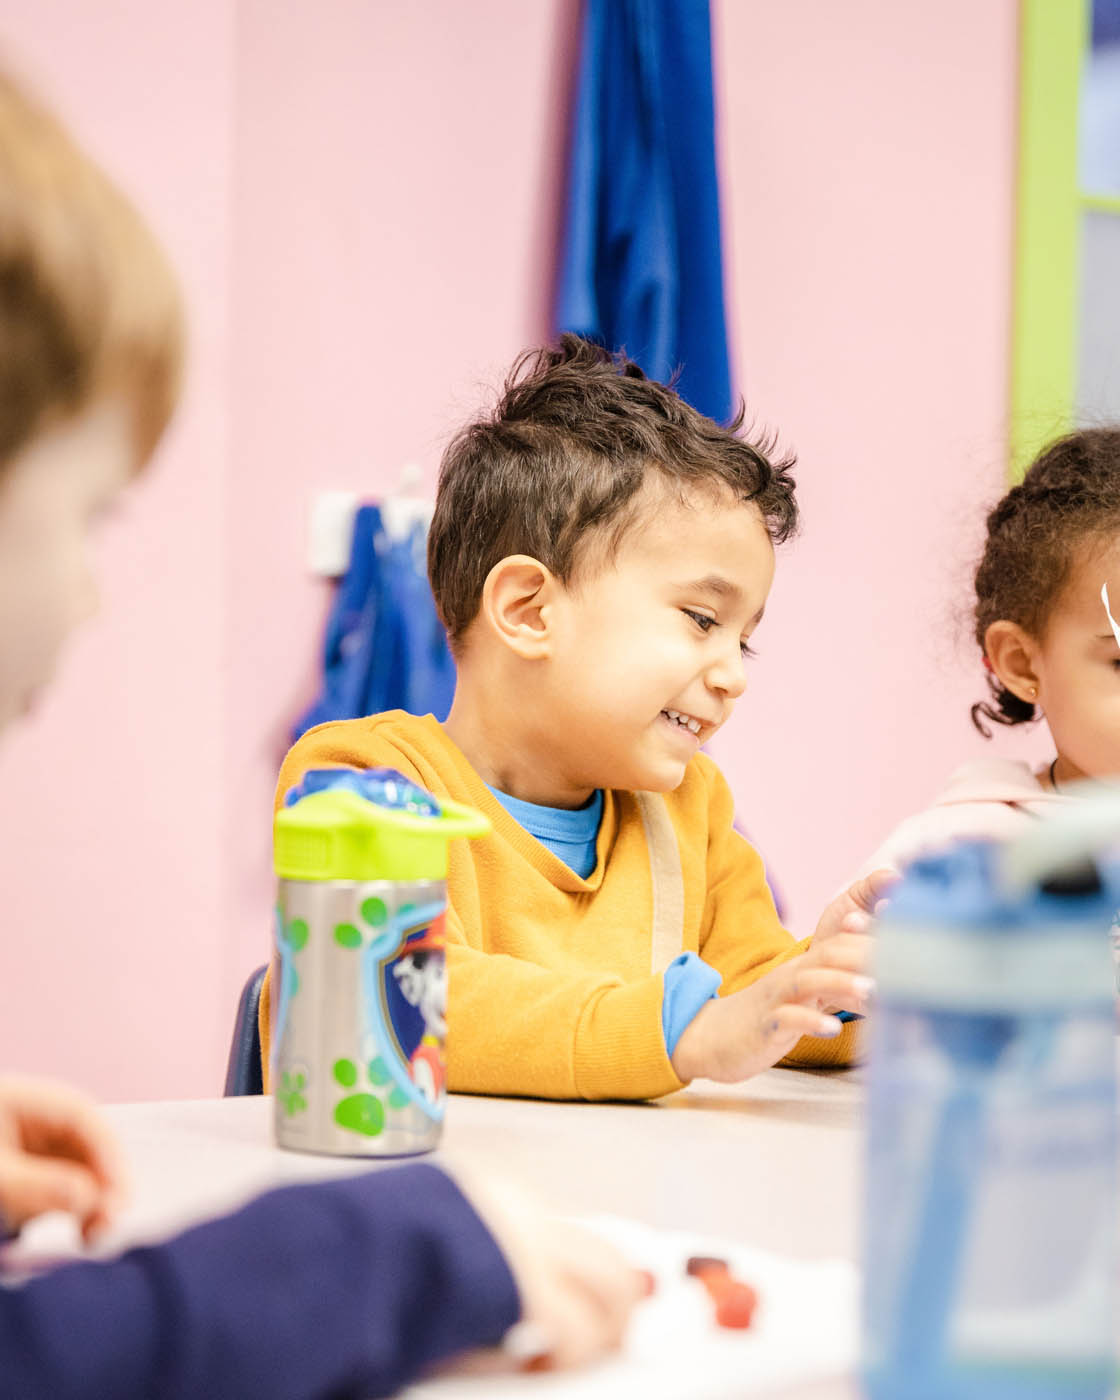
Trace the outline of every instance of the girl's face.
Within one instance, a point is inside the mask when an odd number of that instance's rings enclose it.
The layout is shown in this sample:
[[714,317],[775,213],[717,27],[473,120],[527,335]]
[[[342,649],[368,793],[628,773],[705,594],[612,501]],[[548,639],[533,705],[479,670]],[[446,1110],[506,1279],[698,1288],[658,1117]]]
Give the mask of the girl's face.
[[1106,546],[1087,549],[1051,614],[1043,638],[1035,644],[1034,667],[1038,682],[1038,702],[1044,713],[1058,752],[1057,777],[1067,782],[1083,777],[1120,777],[1120,647],[1101,598],[1103,584],[1107,584],[1114,616],[1120,616],[1120,538]]
[[0,470],[0,728],[29,708],[52,677],[62,647],[70,633],[96,609],[97,595],[89,554],[91,526],[125,484],[135,465],[123,406],[106,398],[75,418],[45,430]]

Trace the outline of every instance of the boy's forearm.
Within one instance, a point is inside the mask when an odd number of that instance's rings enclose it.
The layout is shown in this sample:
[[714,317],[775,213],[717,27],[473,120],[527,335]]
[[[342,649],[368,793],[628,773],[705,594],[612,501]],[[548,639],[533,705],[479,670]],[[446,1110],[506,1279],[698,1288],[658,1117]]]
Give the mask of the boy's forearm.
[[449,949],[448,1086],[452,1091],[562,1099],[645,1099],[658,1097],[683,1087],[666,1054],[661,1022],[662,977],[652,976],[630,983],[593,974],[570,974],[514,958],[452,945]]

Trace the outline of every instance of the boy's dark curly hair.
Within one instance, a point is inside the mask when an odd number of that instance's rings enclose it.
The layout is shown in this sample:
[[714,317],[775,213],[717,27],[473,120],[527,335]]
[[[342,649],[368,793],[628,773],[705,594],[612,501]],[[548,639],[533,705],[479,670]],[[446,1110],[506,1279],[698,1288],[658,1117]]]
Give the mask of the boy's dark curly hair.
[[[997,620],[1012,620],[1034,637],[1040,637],[1082,551],[1120,531],[1120,427],[1103,427],[1073,432],[1049,445],[1030,467],[1021,483],[1006,494],[988,516],[986,546],[975,576],[975,638],[983,652],[988,627]],[[995,674],[989,674],[990,699],[971,706],[972,722],[986,738],[992,735],[984,720],[1007,726],[1037,719],[1037,708],[1002,686]]]
[[719,425],[686,404],[672,388],[648,379],[637,364],[573,334],[564,334],[556,347],[526,351],[515,362],[494,411],[458,432],[442,459],[435,512],[428,538],[428,570],[437,607],[454,649],[476,616],[486,578],[494,564],[513,553],[540,559],[563,583],[573,578],[589,538],[598,535],[611,555],[634,522],[639,492],[652,472],[683,493],[691,488],[724,490],[758,508],[774,543],[786,541],[798,527],[791,456],[774,461],[771,438],[751,443],[736,435],[744,420],[744,407],[727,427]]

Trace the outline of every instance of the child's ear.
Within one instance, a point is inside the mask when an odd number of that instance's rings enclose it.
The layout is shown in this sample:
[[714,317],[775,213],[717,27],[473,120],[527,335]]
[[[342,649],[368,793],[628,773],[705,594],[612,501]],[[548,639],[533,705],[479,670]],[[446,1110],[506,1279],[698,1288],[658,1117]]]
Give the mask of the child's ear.
[[555,577],[548,568],[537,560],[525,555],[507,556],[492,567],[484,584],[480,614],[493,633],[523,660],[539,660],[551,652],[551,606],[557,586]]
[[1036,644],[1031,636],[1015,622],[1000,620],[990,624],[985,634],[985,652],[993,670],[1001,685],[1028,704],[1038,703],[1039,681],[1035,666]]

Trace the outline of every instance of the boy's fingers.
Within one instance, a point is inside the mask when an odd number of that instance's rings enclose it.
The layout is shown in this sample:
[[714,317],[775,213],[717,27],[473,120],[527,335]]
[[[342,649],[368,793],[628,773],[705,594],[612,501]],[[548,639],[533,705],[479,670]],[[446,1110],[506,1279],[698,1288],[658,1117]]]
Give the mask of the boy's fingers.
[[816,967],[829,967],[854,972],[863,971],[870,963],[874,948],[871,934],[849,932],[839,934],[824,941],[814,942],[806,953],[786,964],[788,968],[795,969],[806,963]]
[[859,908],[869,913],[873,912],[877,903],[887,896],[899,878],[898,873],[892,869],[884,867],[872,872],[851,885],[847,892],[849,896]]
[[822,1002],[841,1005],[850,1010],[862,1008],[869,1001],[874,989],[873,979],[864,975],[827,967],[805,967],[791,970],[791,979],[785,1000],[789,1004],[809,1004]]
[[92,1100],[65,1085],[31,1079],[4,1081],[0,1088],[0,1099],[9,1119],[13,1119],[24,1147],[30,1153],[51,1158],[64,1158],[87,1167],[114,1199],[124,1200],[128,1190],[128,1177],[122,1153],[115,1137]]
[[587,1364],[601,1355],[610,1347],[609,1334],[601,1310],[594,1306],[588,1296],[580,1291],[559,1290],[550,1305],[547,1331],[552,1343],[547,1360],[541,1369],[569,1368]]
[[18,1228],[31,1219],[48,1211],[59,1210],[72,1214],[84,1222],[96,1216],[101,1208],[103,1192],[100,1184],[86,1167],[76,1163],[52,1158],[31,1157],[19,1152],[3,1151],[0,1155],[0,1215],[9,1227]]
[[572,1255],[567,1274],[569,1284],[584,1294],[595,1315],[599,1318],[605,1345],[614,1349],[620,1344],[633,1308],[648,1294],[648,1288],[639,1271],[633,1268],[613,1246],[591,1234],[580,1231],[572,1234]]
[[843,1024],[834,1016],[824,1014],[809,1007],[788,1003],[777,1008],[770,1018],[766,1028],[769,1039],[773,1042],[785,1042],[790,1049],[801,1037],[807,1035],[818,1037],[834,1038],[842,1032]]

